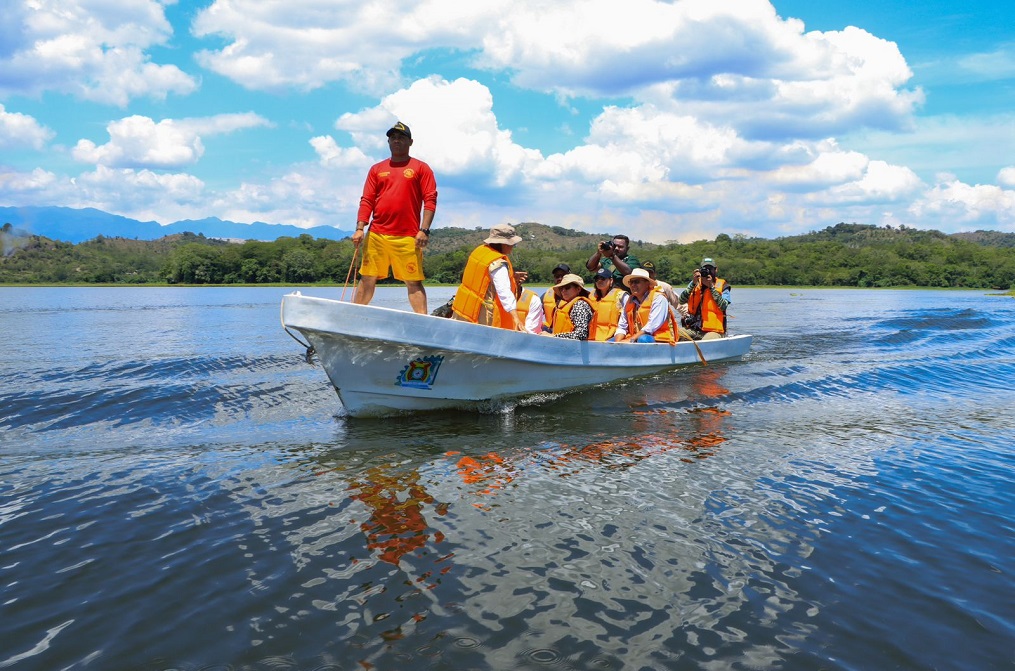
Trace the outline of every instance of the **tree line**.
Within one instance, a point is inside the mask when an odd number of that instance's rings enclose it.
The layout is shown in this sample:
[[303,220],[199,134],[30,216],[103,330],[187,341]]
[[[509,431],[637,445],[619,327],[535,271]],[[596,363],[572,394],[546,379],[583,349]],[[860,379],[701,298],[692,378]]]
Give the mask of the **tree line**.
[[[653,244],[632,239],[631,253],[642,261],[653,261],[659,278],[679,286],[685,283],[705,255],[716,259],[721,277],[738,286],[893,287],[947,287],[1009,290],[1015,285],[1015,234],[991,232],[946,235],[937,231],[841,223],[802,235],[767,240],[720,233],[714,239],[683,243]],[[349,239],[336,241],[303,235],[269,241],[230,242],[188,233],[147,241],[101,236],[77,245],[29,235],[6,223],[0,230],[0,284],[289,284],[354,282],[358,253]],[[511,255],[516,269],[529,271],[531,284],[551,284],[553,267],[563,262],[588,279],[585,262],[601,240],[610,239],[610,234],[592,234],[536,223],[520,223],[515,230],[524,238]],[[424,259],[424,271],[429,283],[458,284],[469,253],[487,236],[487,229],[435,228]]]

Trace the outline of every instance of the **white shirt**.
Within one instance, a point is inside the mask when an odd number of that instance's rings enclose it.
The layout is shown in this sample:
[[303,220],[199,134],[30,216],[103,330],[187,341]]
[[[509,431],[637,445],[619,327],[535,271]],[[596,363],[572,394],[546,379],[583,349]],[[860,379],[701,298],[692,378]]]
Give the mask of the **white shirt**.
[[507,312],[512,312],[517,309],[517,302],[511,287],[511,279],[507,263],[499,259],[491,264],[489,271],[492,283],[502,306]]
[[526,320],[524,326],[527,333],[537,334],[542,332],[544,319],[545,316],[541,297],[533,292],[533,297],[530,302],[529,309],[526,316]]
[[[665,297],[660,293],[656,293],[653,298],[648,321],[642,330],[649,334],[653,334],[663,327],[669,314],[669,303]],[[622,309],[617,332],[619,334],[630,335],[637,330],[628,332],[629,327],[626,314],[626,306],[630,300],[635,300],[632,294],[624,293],[624,297],[622,304]]]

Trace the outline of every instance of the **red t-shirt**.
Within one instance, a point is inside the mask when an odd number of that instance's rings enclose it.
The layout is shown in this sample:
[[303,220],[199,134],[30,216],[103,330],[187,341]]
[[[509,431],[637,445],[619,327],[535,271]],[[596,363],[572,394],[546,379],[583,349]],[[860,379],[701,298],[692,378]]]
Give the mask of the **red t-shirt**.
[[434,173],[427,164],[411,156],[406,162],[394,162],[390,159],[379,162],[370,168],[365,183],[356,221],[370,222],[370,231],[387,235],[414,236],[420,230],[421,210],[436,211],[437,191]]

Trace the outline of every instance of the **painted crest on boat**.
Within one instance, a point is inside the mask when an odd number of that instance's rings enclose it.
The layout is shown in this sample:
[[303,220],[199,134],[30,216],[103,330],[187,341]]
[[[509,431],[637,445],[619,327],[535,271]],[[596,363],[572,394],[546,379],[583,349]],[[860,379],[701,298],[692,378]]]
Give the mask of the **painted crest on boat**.
[[432,389],[439,369],[444,359],[444,355],[434,355],[432,356],[419,357],[409,362],[401,371],[396,379],[395,384],[399,386],[423,389]]

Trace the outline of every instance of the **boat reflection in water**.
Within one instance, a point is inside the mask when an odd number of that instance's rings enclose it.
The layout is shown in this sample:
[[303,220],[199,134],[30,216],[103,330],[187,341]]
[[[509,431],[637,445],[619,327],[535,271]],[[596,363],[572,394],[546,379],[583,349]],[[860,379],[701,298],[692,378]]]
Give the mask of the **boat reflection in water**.
[[[688,462],[714,455],[716,448],[726,441],[721,428],[731,413],[716,403],[730,391],[720,383],[725,368],[699,368],[692,377],[690,398],[711,401],[709,405],[696,404],[685,409],[691,421],[682,429],[678,426],[681,422],[668,419],[673,410],[634,410],[630,433],[638,439],[611,439],[578,445],[556,443],[533,450],[529,449],[512,452],[490,452],[483,454],[466,454],[456,451],[446,453],[447,458],[455,460],[455,471],[468,490],[477,497],[493,497],[504,491],[514,481],[535,469],[565,477],[590,465],[612,470],[624,470],[650,457],[676,450],[683,450],[690,454],[682,460]],[[652,389],[651,404],[687,404],[688,394],[677,390],[662,392],[657,387]],[[488,503],[478,498],[472,504],[483,509]]]
[[[708,366],[695,371],[690,380],[690,394],[674,386],[655,385],[639,405],[650,405],[657,409],[635,409],[629,433],[637,439],[609,439],[582,444],[550,443],[538,447],[470,454],[457,450],[446,451],[442,462],[431,465],[437,470],[455,476],[461,485],[459,496],[478,509],[489,510],[493,499],[507,491],[517,481],[535,473],[568,477],[593,466],[610,471],[625,470],[651,457],[677,450],[688,453],[681,461],[690,462],[711,456],[726,440],[722,427],[731,414],[717,403],[730,391],[720,383],[726,369]],[[353,477],[347,487],[349,499],[361,503],[370,516],[357,524],[367,540],[365,548],[380,561],[397,566],[406,554],[436,554],[438,564],[451,559],[434,546],[445,542],[445,534],[426,520],[427,512],[439,518],[447,515],[450,503],[438,501],[428,488],[418,469],[402,462],[370,466]],[[681,406],[689,421],[683,421],[672,408]],[[443,574],[450,570],[450,565],[434,569]],[[432,576],[429,572],[417,578],[424,582]]]
[[442,516],[447,513],[447,504],[438,504],[421,483],[419,473],[415,470],[398,470],[396,466],[392,464],[370,468],[348,485],[349,498],[364,504],[371,516],[359,525],[367,540],[366,548],[376,554],[379,560],[396,566],[405,554],[422,550],[429,542],[440,543],[445,539],[440,530],[432,531],[423,514],[424,506],[432,506],[435,515]]
[[[661,376],[620,390],[608,388],[561,399],[565,412],[530,408],[500,415],[387,419],[384,431],[355,421],[344,424],[345,443],[356,447],[320,455],[316,501],[326,495],[332,503],[311,528],[286,533],[290,541],[304,540],[293,552],[310,581],[329,581],[333,584],[334,601],[299,607],[301,613],[323,608],[337,612],[335,626],[359,664],[385,667],[392,654],[413,657],[435,639],[454,642],[440,646],[448,664],[509,668],[535,651],[557,655],[574,653],[575,639],[588,642],[577,661],[619,669],[623,650],[685,649],[681,632],[698,635],[739,612],[744,596],[737,590],[714,592],[714,580],[736,586],[755,570],[729,551],[732,530],[715,524],[716,492],[729,485],[718,471],[690,467],[717,452],[728,440],[730,412],[726,407],[725,367],[708,365],[674,376]],[[780,587],[779,599],[789,605],[799,597]],[[600,404],[604,407],[585,414],[568,409]],[[599,435],[587,431],[589,420],[604,425]],[[602,640],[594,631],[626,632]],[[674,602],[688,603],[689,611],[673,612]],[[617,411],[618,393],[629,409]],[[650,669],[654,660],[638,657]]]

